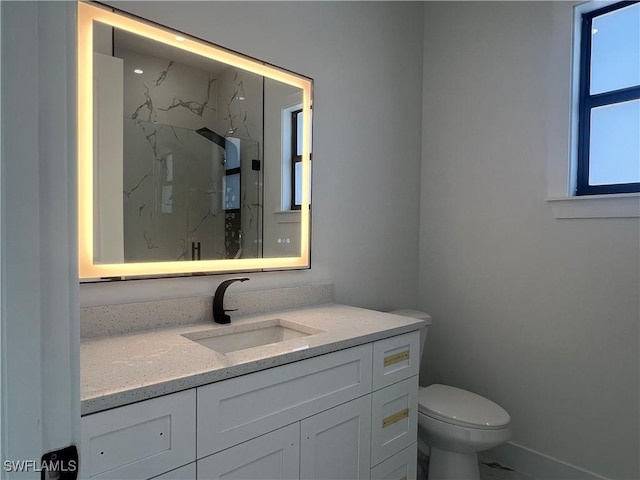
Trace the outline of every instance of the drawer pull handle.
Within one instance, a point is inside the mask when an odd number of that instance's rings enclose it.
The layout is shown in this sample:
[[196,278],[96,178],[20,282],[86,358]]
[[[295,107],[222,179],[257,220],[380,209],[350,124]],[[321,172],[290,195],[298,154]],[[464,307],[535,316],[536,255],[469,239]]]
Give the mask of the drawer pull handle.
[[409,416],[409,408],[407,408],[403,410],[389,416],[383,419],[382,424],[382,428],[385,428]]
[[387,367],[396,363],[398,363],[409,359],[409,351],[408,350],[402,352],[384,357],[384,366]]

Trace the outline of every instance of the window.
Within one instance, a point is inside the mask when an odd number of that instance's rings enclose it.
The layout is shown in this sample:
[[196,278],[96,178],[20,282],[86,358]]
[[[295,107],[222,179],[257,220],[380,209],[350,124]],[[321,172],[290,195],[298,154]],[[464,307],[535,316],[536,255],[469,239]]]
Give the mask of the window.
[[640,192],[640,3],[636,1],[616,2],[594,10],[581,12],[580,35],[580,51],[576,195],[590,195]]
[[[291,112],[291,201],[290,210],[300,210],[302,199],[301,185],[302,185],[302,123],[302,108]],[[312,154],[310,154],[310,160],[312,160]]]

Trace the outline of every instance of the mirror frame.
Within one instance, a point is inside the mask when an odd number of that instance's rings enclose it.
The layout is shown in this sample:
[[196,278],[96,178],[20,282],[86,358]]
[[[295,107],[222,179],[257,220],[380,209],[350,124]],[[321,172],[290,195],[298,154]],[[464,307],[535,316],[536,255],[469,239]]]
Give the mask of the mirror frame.
[[[310,267],[310,170],[311,110],[313,80],[264,63],[185,34],[111,9],[78,1],[77,61],[77,139],[78,171],[78,229],[79,279],[95,279],[119,277],[160,276],[200,273],[224,273],[271,270],[302,269]],[[184,261],[126,263],[111,264],[94,263],[93,212],[94,197],[93,184],[93,129],[93,24],[94,20],[177,48],[299,88],[303,94],[303,142],[302,165],[301,247],[298,257],[285,257]]]

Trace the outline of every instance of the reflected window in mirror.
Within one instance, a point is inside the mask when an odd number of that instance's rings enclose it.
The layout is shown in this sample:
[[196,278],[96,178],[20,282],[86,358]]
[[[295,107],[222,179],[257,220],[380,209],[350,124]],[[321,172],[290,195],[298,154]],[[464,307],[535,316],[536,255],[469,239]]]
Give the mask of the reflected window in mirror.
[[[291,210],[300,210],[302,202],[302,171],[303,137],[303,118],[301,105],[300,107],[291,112],[289,122],[290,120],[291,135],[290,160],[290,195],[282,202]],[[310,152],[310,171],[313,157],[311,147]]]

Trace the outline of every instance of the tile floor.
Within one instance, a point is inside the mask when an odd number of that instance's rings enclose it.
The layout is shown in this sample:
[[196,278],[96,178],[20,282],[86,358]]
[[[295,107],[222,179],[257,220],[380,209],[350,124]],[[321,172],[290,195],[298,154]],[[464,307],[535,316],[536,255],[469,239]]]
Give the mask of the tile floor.
[[503,466],[496,462],[486,459],[479,459],[480,474],[481,480],[535,480],[531,477],[507,467]]
[[[480,480],[534,480],[533,478],[507,467],[503,466],[496,462],[481,457],[479,460]],[[428,480],[428,456],[418,453],[418,471],[417,480]]]

